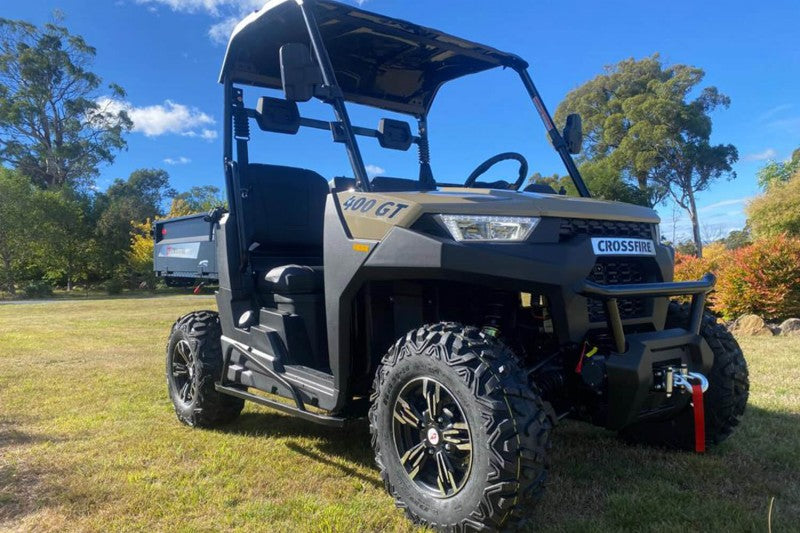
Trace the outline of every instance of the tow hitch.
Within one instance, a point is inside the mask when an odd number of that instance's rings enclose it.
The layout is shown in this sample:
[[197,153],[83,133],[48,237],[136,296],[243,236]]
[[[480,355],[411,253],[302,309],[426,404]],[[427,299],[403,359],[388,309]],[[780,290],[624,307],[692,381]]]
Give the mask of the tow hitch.
[[692,394],[692,405],[694,416],[695,438],[695,451],[702,454],[705,450],[705,430],[703,394],[708,388],[709,384],[708,380],[703,374],[696,372],[689,372],[687,365],[683,364],[679,367],[671,366],[659,368],[654,371],[654,390],[665,392],[666,396],[670,398],[677,388],[682,393],[686,392]]

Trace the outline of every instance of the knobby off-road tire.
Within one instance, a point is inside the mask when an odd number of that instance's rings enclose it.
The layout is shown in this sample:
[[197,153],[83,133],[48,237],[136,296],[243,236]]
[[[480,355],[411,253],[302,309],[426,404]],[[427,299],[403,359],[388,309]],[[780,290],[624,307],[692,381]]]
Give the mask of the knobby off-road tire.
[[[714,355],[714,360],[711,371],[707,377],[709,381],[709,387],[704,396],[705,426],[706,444],[715,445],[725,440],[739,423],[746,407],[749,393],[748,368],[743,354],[737,342],[724,325],[718,324],[715,317],[709,313],[704,313],[700,333],[709,345]],[[622,437],[629,442],[686,450],[694,450],[694,421],[692,408],[690,406],[674,418],[666,421],[637,424],[626,429],[621,432]],[[689,321],[689,305],[671,302],[668,313],[666,327],[686,327]]]
[[[481,333],[478,329],[453,323],[440,323],[415,329],[396,342],[384,357],[376,374],[369,417],[371,437],[378,467],[387,490],[413,522],[444,531],[489,531],[521,524],[542,492],[548,469],[547,458],[554,418],[552,409],[526,384],[525,375],[512,352],[500,342]],[[414,472],[414,451],[402,459],[398,435],[415,435],[414,419],[420,419],[419,440],[428,455],[421,458],[418,472]],[[439,486],[439,455],[452,441],[470,452],[454,450],[460,457],[447,459],[455,475]],[[427,413],[437,410],[443,414],[440,436],[434,436],[440,447],[434,448],[430,441],[431,422]],[[423,407],[408,407],[397,398],[413,398],[414,389],[423,393]],[[431,409],[428,400],[431,389],[440,395],[432,397],[440,404]],[[431,481],[427,487],[423,486],[426,474]]]
[[244,406],[244,400],[217,392],[214,383],[220,378],[222,364],[221,337],[221,329],[218,314],[212,311],[198,311],[187,314],[176,321],[172,328],[166,351],[166,374],[169,395],[174,405],[177,417],[182,422],[193,427],[211,427],[227,423],[237,418]]

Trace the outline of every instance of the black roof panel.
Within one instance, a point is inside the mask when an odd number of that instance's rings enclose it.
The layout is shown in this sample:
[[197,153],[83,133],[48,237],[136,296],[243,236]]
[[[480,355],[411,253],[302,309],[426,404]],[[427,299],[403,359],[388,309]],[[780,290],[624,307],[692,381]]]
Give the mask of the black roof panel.
[[[306,0],[306,5],[313,6],[319,27],[339,84],[346,100],[392,111],[420,116],[427,113],[438,89],[444,83],[459,77],[497,67],[524,63],[519,57],[431,29],[369,12],[331,0]],[[227,75],[234,82],[280,89],[279,49],[284,44],[292,42],[310,43],[301,12],[295,0],[271,0],[260,10],[250,15],[238,25],[231,36],[219,81]]]

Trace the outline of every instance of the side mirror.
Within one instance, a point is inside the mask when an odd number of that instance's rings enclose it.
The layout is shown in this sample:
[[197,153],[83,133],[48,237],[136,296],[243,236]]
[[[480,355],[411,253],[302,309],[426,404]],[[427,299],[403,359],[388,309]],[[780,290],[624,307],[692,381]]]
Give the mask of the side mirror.
[[388,119],[380,119],[377,137],[380,145],[384,148],[405,151],[409,149],[413,141],[413,138],[409,124],[403,121]]
[[583,137],[582,126],[582,121],[580,115],[576,114],[571,114],[567,116],[565,125],[562,136],[565,141],[569,153],[574,154],[578,154],[581,150]]
[[313,60],[308,46],[301,43],[288,43],[281,46],[279,53],[282,84],[286,99],[295,102],[304,102],[310,100],[314,95],[314,87],[322,82],[320,69]]

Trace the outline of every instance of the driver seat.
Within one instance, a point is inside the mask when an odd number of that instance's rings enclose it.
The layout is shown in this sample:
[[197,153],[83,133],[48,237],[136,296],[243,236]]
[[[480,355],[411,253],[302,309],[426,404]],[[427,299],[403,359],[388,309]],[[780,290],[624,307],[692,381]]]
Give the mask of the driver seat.
[[307,169],[263,164],[249,164],[247,174],[249,193],[246,201],[246,235],[254,271],[266,272],[276,267],[293,264],[312,266],[322,265],[324,214],[329,189],[327,181],[317,173]]

